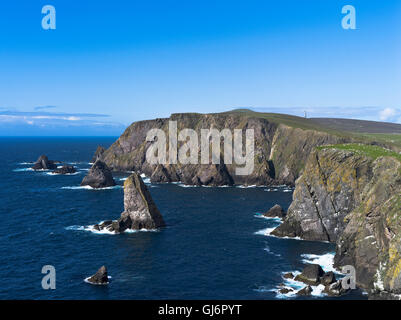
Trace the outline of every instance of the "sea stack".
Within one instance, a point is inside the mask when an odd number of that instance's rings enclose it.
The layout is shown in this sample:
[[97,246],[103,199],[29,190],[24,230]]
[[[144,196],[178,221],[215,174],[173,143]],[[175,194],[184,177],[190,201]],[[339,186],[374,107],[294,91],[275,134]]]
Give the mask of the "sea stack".
[[133,173],[130,177],[128,177],[124,184],[124,211],[121,216],[117,221],[108,221],[94,227],[100,230],[105,228],[112,232],[121,233],[128,229],[136,230],[147,229],[154,229],[165,226],[164,219],[156,206],[148,190],[141,177],[137,173]]
[[109,283],[108,280],[108,275],[107,270],[105,266],[102,266],[95,274],[90,277],[86,279],[86,281],[92,284],[101,285],[105,285]]
[[273,218],[277,217],[279,218],[283,218],[286,216],[286,212],[284,211],[280,205],[277,204],[275,205],[265,213],[262,215],[266,217]]
[[52,170],[57,168],[57,165],[52,160],[48,160],[48,157],[45,155],[41,155],[35,163],[33,167],[31,168],[34,170]]
[[161,214],[155,204],[148,190],[141,177],[138,174],[134,173],[124,182],[124,211],[121,215],[120,219],[115,223],[113,223],[113,227],[116,232],[122,232],[127,229],[132,229],[136,230],[145,229],[153,229],[165,226],[165,223]]
[[89,171],[87,177],[86,175],[82,181],[81,186],[89,186],[93,188],[103,188],[108,187],[115,186],[116,184],[113,178],[111,171],[105,163],[99,160],[97,160]]
[[98,146],[93,157],[91,161],[91,163],[95,163],[97,160],[101,160],[101,158],[103,154],[105,151],[105,150],[102,146]]

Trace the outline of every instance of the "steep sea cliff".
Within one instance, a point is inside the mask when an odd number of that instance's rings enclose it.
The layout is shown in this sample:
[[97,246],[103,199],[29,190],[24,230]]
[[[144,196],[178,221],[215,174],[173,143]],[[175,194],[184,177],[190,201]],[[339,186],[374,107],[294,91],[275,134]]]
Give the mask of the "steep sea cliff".
[[[300,174],[308,156],[316,146],[346,142],[352,139],[316,130],[294,127],[281,123],[274,122],[266,118],[246,116],[241,113],[202,114],[187,113],[183,114],[174,114],[169,118],[141,121],[132,123],[111,147],[98,156],[116,171],[125,171],[130,170],[142,172],[151,178],[153,182],[181,182],[192,185],[212,185],[216,186],[237,184],[246,185],[273,185],[282,184],[293,185]],[[219,130],[228,129],[232,132],[236,129],[253,129],[255,142],[254,169],[251,174],[242,176],[235,173],[236,164],[215,164],[205,165],[183,164],[167,164],[151,165],[146,160],[146,152],[151,144],[145,140],[149,129],[162,129],[168,137],[169,121],[176,121],[178,130],[189,128],[195,130],[200,138],[202,129],[215,129]]]
[[319,148],[310,155],[302,175],[297,181],[292,203],[289,208],[285,221],[272,234],[278,236],[296,236],[310,240],[322,240],[336,243],[335,267],[350,265],[355,267],[357,284],[361,287],[367,289],[371,297],[385,297],[398,298],[401,288],[401,164],[399,154],[378,147],[359,145],[341,145],[325,148]]

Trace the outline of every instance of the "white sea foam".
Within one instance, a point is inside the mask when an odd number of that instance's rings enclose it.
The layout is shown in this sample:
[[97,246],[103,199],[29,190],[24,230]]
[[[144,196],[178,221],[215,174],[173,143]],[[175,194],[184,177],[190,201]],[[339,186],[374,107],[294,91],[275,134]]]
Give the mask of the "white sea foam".
[[[115,235],[119,233],[117,233],[109,230],[105,228],[101,230],[94,229],[94,225],[82,226],[77,225],[73,225],[65,228],[66,230],[81,231],[91,232],[95,234],[104,235]],[[147,232],[156,232],[159,230],[155,229],[146,229],[145,228],[138,230],[128,229],[124,231],[124,233],[128,233]],[[103,221],[102,221],[98,223],[100,224],[99,225],[103,223]]]
[[264,248],[264,252],[265,251],[268,253],[277,257],[281,257],[281,255],[276,253],[272,252],[269,246],[267,246]]
[[255,188],[258,186],[254,185],[238,185],[234,187],[238,188]]
[[46,175],[54,176],[65,175],[76,175],[80,174],[80,172],[70,173],[63,174],[59,173],[49,172],[45,172]]
[[22,163],[18,163],[18,165],[32,165],[35,163],[33,162],[20,162]]
[[[306,285],[302,282],[294,280],[296,276],[300,274],[302,272],[296,271],[295,271],[290,272],[294,275],[294,279],[284,278],[283,276],[283,282],[284,286],[278,286],[275,288],[268,291],[275,292],[276,294],[276,298],[283,299],[292,298],[296,296],[298,292],[299,291],[303,289]],[[320,284],[316,286],[311,286],[312,289],[311,296],[318,297],[322,297],[327,295],[323,292],[325,288],[325,286]],[[284,288],[291,289],[293,290],[287,293],[281,293],[280,290]],[[282,275],[286,274],[288,272],[282,272]]]
[[98,230],[94,229],[94,227],[93,225],[87,226],[79,226],[73,225],[75,226],[70,226],[65,228],[66,230],[81,231],[88,231],[97,234],[104,234],[113,235],[117,233],[113,232],[112,232],[106,229]]
[[61,189],[74,190],[79,190],[83,189],[88,190],[93,190],[95,191],[104,190],[119,189],[124,187],[120,185],[116,185],[116,186],[107,187],[103,188],[93,188],[90,186],[66,186],[61,188]]
[[258,231],[253,234],[258,235],[260,235],[272,237],[282,239],[288,239],[299,240],[303,240],[299,237],[287,237],[289,236],[282,237],[278,237],[274,235],[270,234],[278,227],[276,226],[271,228],[266,228]]
[[254,217],[264,219],[271,221],[277,222],[278,223],[282,223],[282,219],[278,217],[268,217],[263,215],[263,214],[258,213],[254,215]]
[[[98,284],[90,282],[89,283],[89,278],[92,276],[85,278],[84,281],[85,282],[92,285],[106,285],[110,283],[108,282],[104,284]],[[110,277],[109,275],[108,278],[109,280],[113,278],[111,276]]]
[[304,259],[302,259],[302,262],[308,264],[316,264],[320,265],[325,272],[327,272],[331,271],[339,274],[339,272],[333,267],[334,263],[334,259],[335,253],[333,252],[332,252],[320,255],[314,254],[303,254],[300,256]]
[[257,235],[270,236],[271,232],[275,229],[277,228],[275,227],[271,228],[266,228],[258,231],[253,234],[256,234]]
[[14,169],[13,172],[20,172],[35,171],[31,168],[21,168],[17,169]]
[[177,186],[184,188],[196,188],[200,186],[194,185],[190,185],[179,183],[177,183]]

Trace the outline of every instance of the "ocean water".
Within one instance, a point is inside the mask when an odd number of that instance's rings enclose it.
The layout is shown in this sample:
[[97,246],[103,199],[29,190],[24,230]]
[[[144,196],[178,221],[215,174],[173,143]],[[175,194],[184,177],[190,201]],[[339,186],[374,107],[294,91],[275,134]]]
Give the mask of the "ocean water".
[[[271,237],[268,233],[281,222],[277,219],[262,218],[260,214],[278,202],[286,210],[291,202],[292,190],[285,187],[255,187],[251,188],[231,187],[220,188],[204,187],[191,187],[179,184],[151,184],[145,179],[152,195],[168,226],[157,231],[126,233],[120,235],[98,234],[88,231],[86,227],[107,219],[117,219],[123,210],[123,181],[130,173],[120,173],[114,177],[119,186],[103,190],[93,190],[78,187],[90,166],[89,162],[98,145],[109,146],[116,138],[0,138],[0,215],[0,272],[2,279],[0,290],[0,299],[298,299],[295,295],[279,295],[276,288],[282,283],[293,288],[300,288],[300,283],[282,280],[282,272],[300,272],[306,263],[318,261],[327,271],[332,270],[333,244]],[[43,153],[51,159],[73,164],[79,169],[77,174],[64,176],[28,170],[32,163]],[[84,282],[85,278],[93,274],[101,265],[106,265],[111,279],[109,286],[94,286]],[[41,284],[43,275],[41,271],[43,265],[53,265],[56,270],[56,290],[43,290]],[[364,295],[357,291],[339,299],[364,299]],[[312,299],[327,299],[316,286]]]

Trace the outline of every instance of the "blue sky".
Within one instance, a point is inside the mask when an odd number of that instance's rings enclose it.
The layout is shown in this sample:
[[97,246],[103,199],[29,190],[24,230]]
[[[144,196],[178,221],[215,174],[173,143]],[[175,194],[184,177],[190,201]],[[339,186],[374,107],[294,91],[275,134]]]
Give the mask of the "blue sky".
[[[401,122],[401,0],[343,0],[318,0],[174,1],[169,0],[139,1],[16,0],[0,2],[0,135],[119,135],[127,125],[134,121],[167,116],[174,112],[216,112],[246,107],[261,111],[269,111],[302,115],[306,109],[309,116],[342,117]],[[344,30],[341,26],[341,8],[348,3],[356,8],[357,30]],[[56,8],[56,30],[42,30],[42,7],[48,3]]]

